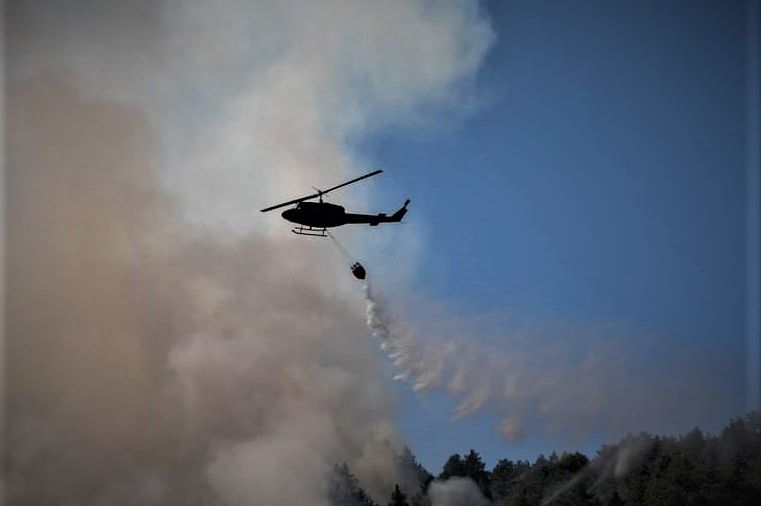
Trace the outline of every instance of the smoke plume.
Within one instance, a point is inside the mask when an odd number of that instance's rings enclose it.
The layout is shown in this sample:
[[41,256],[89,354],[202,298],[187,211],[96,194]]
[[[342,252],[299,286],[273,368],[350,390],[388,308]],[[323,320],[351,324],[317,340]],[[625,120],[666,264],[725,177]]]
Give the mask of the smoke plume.
[[360,165],[352,142],[376,128],[424,121],[432,108],[458,106],[493,37],[475,2],[270,1],[10,2],[7,10],[9,37],[7,219],[8,265],[7,343],[8,495],[12,504],[269,504],[326,504],[325,477],[335,463],[346,461],[369,492],[383,498],[397,478],[394,454],[401,444],[393,426],[393,401],[377,380],[379,373],[356,302],[347,286],[345,267],[324,246],[296,242],[277,219],[257,213],[265,205],[300,194],[310,185],[336,182]]
[[432,506],[487,506],[493,503],[482,496],[476,484],[470,478],[464,478],[454,477],[444,481],[434,481],[429,488],[428,493]]

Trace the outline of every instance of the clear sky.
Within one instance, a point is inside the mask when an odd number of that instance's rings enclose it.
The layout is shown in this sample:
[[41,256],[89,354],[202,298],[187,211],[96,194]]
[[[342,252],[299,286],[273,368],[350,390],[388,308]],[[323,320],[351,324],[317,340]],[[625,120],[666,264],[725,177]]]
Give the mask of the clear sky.
[[[409,220],[420,219],[427,228],[425,254],[418,273],[419,285],[432,297],[444,299],[462,315],[507,312],[529,318],[622,324],[638,333],[655,333],[670,346],[698,347],[726,358],[734,372],[726,378],[728,411],[719,415],[725,420],[743,411],[744,254],[745,2],[735,1],[560,2],[504,0],[485,4],[497,38],[476,81],[481,104],[470,114],[437,132],[390,131],[375,136],[364,148],[378,166],[393,170],[394,193],[400,187],[414,200]],[[495,421],[487,415],[459,421],[448,420],[454,404],[440,395],[419,397],[400,387],[403,394],[401,423],[417,454],[434,473],[449,454],[477,448],[492,465],[498,457],[534,459],[538,453],[565,449],[541,430],[531,432],[525,441],[511,446],[494,431]],[[602,441],[593,435],[581,449],[590,451]],[[696,426],[713,423],[695,419]]]

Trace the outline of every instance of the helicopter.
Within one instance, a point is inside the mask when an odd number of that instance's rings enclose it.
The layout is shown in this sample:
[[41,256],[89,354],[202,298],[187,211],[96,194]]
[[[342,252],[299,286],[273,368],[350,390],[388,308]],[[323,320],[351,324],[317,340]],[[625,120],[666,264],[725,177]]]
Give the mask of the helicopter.
[[[336,204],[323,202],[323,196],[335,190],[381,173],[381,169],[369,173],[325,190],[316,189],[317,193],[285,202],[262,209],[261,212],[265,212],[291,205],[296,204],[294,208],[283,211],[281,215],[285,220],[297,224],[291,231],[296,234],[309,236],[328,237],[327,229],[348,224],[367,224],[371,226],[376,226],[381,223],[399,223],[406,213],[410,199],[406,200],[400,209],[388,217],[384,212],[376,215],[366,214],[347,213],[344,207]],[[318,202],[307,202],[316,198]]]

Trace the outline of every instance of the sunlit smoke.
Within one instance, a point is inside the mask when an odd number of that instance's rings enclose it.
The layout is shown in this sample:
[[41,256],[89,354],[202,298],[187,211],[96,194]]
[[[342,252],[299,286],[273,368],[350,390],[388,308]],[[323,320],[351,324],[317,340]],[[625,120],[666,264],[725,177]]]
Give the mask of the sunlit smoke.
[[326,504],[325,477],[335,463],[346,461],[368,492],[382,499],[396,480],[395,453],[400,447],[390,396],[377,381],[378,371],[358,308],[346,288],[344,267],[320,244],[296,242],[281,222],[258,213],[263,206],[300,194],[312,184],[334,183],[362,167],[353,144],[372,129],[425,122],[433,108],[459,108],[493,36],[475,1],[264,1],[60,2],[9,2],[8,171],[8,496],[13,504],[140,504],[267,505]]

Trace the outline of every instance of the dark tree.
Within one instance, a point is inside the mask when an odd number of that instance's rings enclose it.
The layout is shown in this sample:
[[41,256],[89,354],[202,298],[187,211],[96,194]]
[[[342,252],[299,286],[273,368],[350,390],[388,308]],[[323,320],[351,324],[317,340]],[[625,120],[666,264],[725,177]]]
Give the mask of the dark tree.
[[576,474],[587,466],[589,459],[584,455],[578,452],[572,453],[564,453],[558,461],[556,465],[558,469],[564,473]]
[[414,486],[407,485],[406,491],[411,494],[410,501],[413,505],[421,505],[426,503],[426,496],[428,487],[433,480],[433,476],[419,463],[411,450],[405,446],[401,455],[398,456],[397,461],[399,469],[403,476],[412,477],[415,481]]
[[408,504],[406,495],[400,490],[398,483],[395,487],[390,499],[389,506],[411,506]]
[[362,506],[378,506],[365,492],[362,488],[358,488],[356,493],[356,497],[359,502]]
[[481,491],[484,496],[491,499],[491,492],[490,488],[491,474],[486,470],[485,465],[479,453],[472,449],[463,459],[459,454],[455,454],[449,457],[437,479],[444,480],[454,477],[464,477],[472,479]]
[[328,498],[332,506],[378,506],[369,497],[359,485],[358,481],[349,470],[345,462],[334,467],[328,479]]
[[498,499],[507,497],[513,485],[513,481],[518,477],[518,469],[515,463],[508,459],[501,459],[495,466],[491,474],[491,494],[494,499]]
[[474,481],[485,497],[491,499],[490,482],[491,484],[491,474],[487,471],[484,463],[480,455],[474,450],[472,448],[463,460],[464,476],[470,478]]
[[607,501],[606,506],[624,506],[624,502],[623,501],[618,493],[619,492],[614,492],[610,499]]
[[442,480],[446,480],[455,476],[461,477],[466,475],[465,466],[462,458],[459,454],[455,454],[449,457],[449,458],[442,468],[442,472],[438,475],[437,479]]

